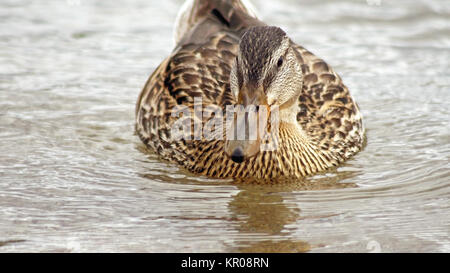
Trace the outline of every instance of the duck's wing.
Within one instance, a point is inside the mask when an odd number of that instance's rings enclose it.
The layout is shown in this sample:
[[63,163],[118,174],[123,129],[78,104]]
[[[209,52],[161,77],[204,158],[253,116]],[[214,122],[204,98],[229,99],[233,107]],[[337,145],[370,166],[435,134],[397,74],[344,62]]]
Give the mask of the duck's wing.
[[262,25],[263,23],[257,19],[252,7],[247,2],[245,6],[241,0],[188,0],[180,10],[175,25],[175,41],[177,45],[182,45],[188,43],[195,43],[200,44],[206,42],[209,37],[221,31],[226,31],[234,34],[240,36],[247,27],[257,25]]
[[154,149],[164,157],[184,163],[189,148],[184,140],[173,141],[172,134],[173,123],[179,120],[179,116],[171,113],[184,107],[192,112],[194,108],[194,102],[200,100],[205,110],[208,105],[222,106],[233,103],[233,98],[229,86],[229,76],[232,62],[236,54],[240,37],[245,28],[249,26],[262,23],[250,15],[238,5],[241,1],[209,0],[194,0],[195,4],[186,22],[189,25],[172,54],[160,64],[150,77],[143,89],[137,102],[136,111],[136,131],[143,142]]
[[298,59],[302,64],[303,80],[304,80],[302,93],[299,98],[299,111],[297,115],[297,120],[312,141],[334,161],[339,162],[349,157],[361,149],[364,139],[364,128],[362,122],[362,118],[359,109],[339,75],[325,62],[306,49],[298,45],[294,45]]

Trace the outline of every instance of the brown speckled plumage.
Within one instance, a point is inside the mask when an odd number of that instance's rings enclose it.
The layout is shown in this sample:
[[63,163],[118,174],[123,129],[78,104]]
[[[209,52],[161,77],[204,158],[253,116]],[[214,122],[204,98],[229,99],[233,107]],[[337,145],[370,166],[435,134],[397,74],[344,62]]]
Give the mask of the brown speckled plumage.
[[[290,124],[281,124],[279,130],[279,148],[274,151],[261,152],[241,163],[234,163],[224,152],[224,140],[171,140],[171,127],[177,118],[171,116],[173,107],[183,104],[193,110],[195,97],[202,97],[203,106],[213,104],[223,107],[237,102],[230,89],[230,70],[239,49],[239,41],[248,28],[254,26],[266,26],[262,22],[249,15],[238,0],[231,1],[219,0],[195,0],[195,5],[189,16],[187,31],[180,39],[172,54],[162,62],[149,78],[138,99],[136,110],[136,131],[143,142],[163,158],[176,162],[192,172],[212,177],[224,178],[229,177],[241,178],[246,177],[268,178],[285,177],[301,177],[319,172],[343,162],[361,149],[364,136],[364,130],[359,110],[341,79],[328,64],[304,48],[290,41],[290,46],[294,49],[296,60],[301,67],[303,79],[303,85],[298,101],[297,120],[302,129],[302,133],[298,133],[297,127]],[[248,73],[258,75],[257,67],[249,66]],[[254,55],[271,50],[252,51]],[[259,60],[263,63],[267,56],[260,56]],[[208,118],[203,118],[202,123],[206,122]],[[253,40],[265,37],[253,37]]]

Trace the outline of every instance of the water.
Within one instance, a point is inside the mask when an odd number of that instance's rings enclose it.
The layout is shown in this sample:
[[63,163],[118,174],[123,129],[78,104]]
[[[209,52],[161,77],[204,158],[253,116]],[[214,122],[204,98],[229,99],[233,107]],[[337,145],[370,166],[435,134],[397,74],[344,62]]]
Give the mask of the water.
[[293,39],[330,63],[343,78],[361,108],[368,136],[367,147],[355,157],[335,170],[294,183],[263,185],[197,177],[147,152],[133,132],[134,106],[138,95],[149,75],[172,48],[172,26],[181,1],[150,1],[146,0],[106,1],[72,0],[62,1],[2,0],[0,9],[0,252],[134,251],[139,252],[246,252],[250,251],[285,252],[450,252],[449,166],[450,148],[450,7],[447,0],[395,1],[336,0],[320,1],[253,1],[264,21],[283,27]]

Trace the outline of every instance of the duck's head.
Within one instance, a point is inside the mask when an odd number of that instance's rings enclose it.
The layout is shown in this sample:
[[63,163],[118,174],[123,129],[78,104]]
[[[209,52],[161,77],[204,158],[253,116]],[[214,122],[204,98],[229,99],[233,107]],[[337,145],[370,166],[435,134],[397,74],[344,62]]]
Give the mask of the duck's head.
[[[230,88],[237,101],[237,105],[243,105],[248,113],[265,106],[269,113],[275,106],[278,110],[280,122],[296,122],[296,115],[297,99],[301,92],[303,83],[302,70],[291,41],[284,31],[277,27],[265,26],[256,26],[248,29],[241,38],[237,55],[231,69],[230,78]],[[226,139],[225,152],[230,156],[232,160],[239,163],[259,153],[261,144],[261,134],[258,133],[256,139],[248,139],[252,132],[247,132],[244,139]],[[233,126],[237,132],[248,130],[251,124],[260,123],[259,120],[251,120],[251,116],[255,117],[259,116],[247,114],[241,122],[235,120]],[[269,126],[270,118],[263,126],[265,131]],[[252,105],[257,107],[248,107]]]

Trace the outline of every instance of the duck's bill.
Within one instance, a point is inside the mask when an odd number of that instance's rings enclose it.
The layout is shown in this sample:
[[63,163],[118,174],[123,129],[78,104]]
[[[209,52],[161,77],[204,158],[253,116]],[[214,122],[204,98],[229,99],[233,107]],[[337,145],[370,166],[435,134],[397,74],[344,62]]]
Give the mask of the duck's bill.
[[227,121],[226,125],[227,129],[226,135],[225,152],[235,163],[240,163],[258,154],[261,149],[262,138],[266,133],[269,114],[270,116],[270,109],[265,105],[250,105],[246,106],[242,105],[235,105],[231,115],[227,110]]

